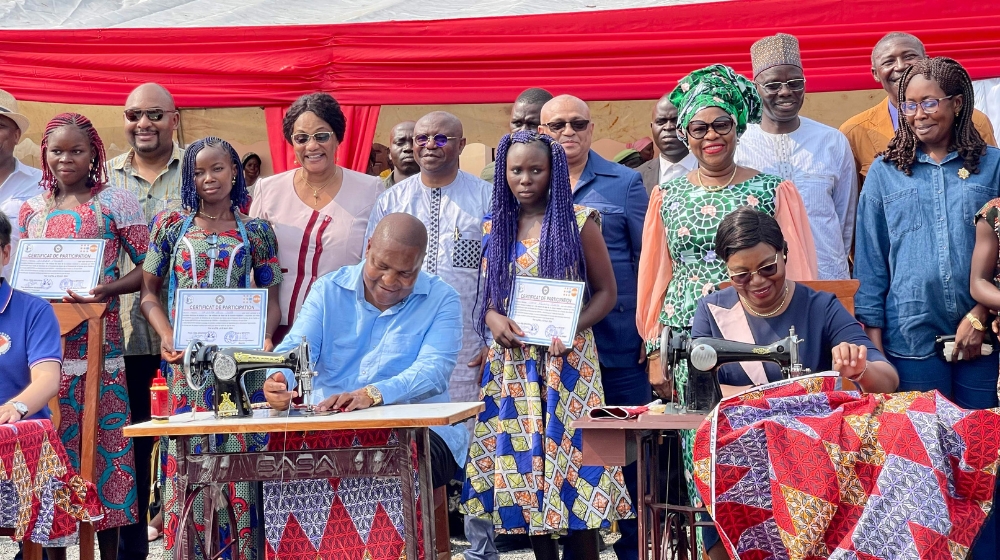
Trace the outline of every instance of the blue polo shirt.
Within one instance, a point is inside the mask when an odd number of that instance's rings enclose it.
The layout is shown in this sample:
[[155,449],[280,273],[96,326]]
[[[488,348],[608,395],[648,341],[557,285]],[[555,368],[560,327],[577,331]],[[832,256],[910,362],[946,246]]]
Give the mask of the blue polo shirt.
[[[5,279],[0,278],[0,373],[0,404],[5,403],[20,394],[31,382],[30,367],[46,361],[62,362],[62,356],[60,330],[54,310],[48,302],[35,296],[13,289]],[[50,410],[46,407],[27,418],[36,419],[50,418]]]

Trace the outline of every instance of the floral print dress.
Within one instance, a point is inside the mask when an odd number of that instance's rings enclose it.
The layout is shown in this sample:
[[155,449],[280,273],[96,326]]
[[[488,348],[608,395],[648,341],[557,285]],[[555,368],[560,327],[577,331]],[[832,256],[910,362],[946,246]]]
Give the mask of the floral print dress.
[[[632,508],[620,467],[583,466],[581,432],[570,427],[573,421],[583,417],[592,409],[605,404],[596,346],[591,328],[576,334],[571,351],[565,358],[549,356],[544,364],[538,362],[546,348],[530,345],[525,349],[505,349],[494,342],[489,351],[481,392],[486,408],[477,418],[467,465],[461,509],[465,513],[492,520],[497,532],[539,535],[609,527],[613,521],[632,517]],[[538,277],[539,243],[537,239],[527,239],[516,243],[515,275]],[[577,206],[574,213],[580,230],[589,217],[599,221],[599,214],[593,209]],[[484,235],[489,236],[492,223],[484,223]]]
[[[125,375],[119,297],[107,299],[108,306],[104,319],[104,362],[98,398],[98,435],[95,458],[95,482],[105,516],[94,525],[97,531],[119,527],[137,522],[136,490],[132,441],[123,435],[123,428],[130,423],[130,412]],[[87,202],[69,210],[53,208],[50,192],[35,196],[22,205],[18,220],[22,239],[60,238],[105,239],[104,268],[100,283],[106,284],[119,280],[118,257],[123,251],[137,266],[144,260],[148,242],[148,229],[138,200],[129,192],[119,188],[105,187]],[[64,359],[59,394],[60,421],[58,432],[74,469],[80,469],[84,388],[86,383],[88,332],[86,322],[65,336]]]
[[[242,221],[242,227],[215,234],[201,229],[183,212],[160,213],[153,222],[148,254],[144,264],[144,271],[162,278],[168,283],[173,276],[174,289],[191,288],[266,288],[278,285],[283,279],[277,256],[277,244],[273,229],[266,221],[237,214],[237,219]],[[262,522],[257,518],[254,506],[254,485],[250,483],[232,483],[227,491],[237,513],[237,528],[228,527],[224,516],[220,516],[220,534],[224,539],[240,538],[238,558],[251,560],[263,556],[256,550],[257,532],[262,530]],[[168,452],[162,456],[165,551],[164,558],[173,557],[183,504],[178,502],[176,492],[177,479],[176,442],[160,443]],[[172,365],[165,372],[174,414],[213,409],[213,396],[209,387],[196,391],[189,387],[180,366]],[[210,449],[228,452],[260,451],[267,447],[267,434],[216,435],[213,441],[191,437],[193,451],[197,453]],[[253,380],[247,379],[248,389],[255,388],[251,400],[263,400],[262,388],[263,378]],[[200,499],[194,506],[196,519],[203,519]],[[172,306],[168,311],[172,323],[176,311]]]
[[[660,315],[660,322],[664,325],[680,328],[690,327],[699,299],[715,290],[716,285],[727,280],[725,261],[714,252],[715,236],[719,225],[724,217],[741,206],[751,206],[771,215],[775,214],[776,190],[782,179],[772,175],[758,174],[747,181],[713,192],[691,183],[686,176],[679,177],[660,186],[663,192],[663,201],[660,214],[673,262],[673,277],[667,287]],[[695,430],[682,430],[683,459],[689,496],[696,507],[704,507],[694,485],[692,455]],[[682,403],[684,396],[682,389],[687,383],[686,362],[674,369],[675,386]]]

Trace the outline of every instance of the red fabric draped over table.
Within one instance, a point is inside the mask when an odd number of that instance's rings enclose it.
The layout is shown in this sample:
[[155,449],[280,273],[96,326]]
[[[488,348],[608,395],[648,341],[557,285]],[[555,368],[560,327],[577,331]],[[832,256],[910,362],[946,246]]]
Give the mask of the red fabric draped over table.
[[[155,80],[169,88],[181,107],[285,107],[301,94],[327,90],[350,109],[349,124],[364,128],[364,134],[347,134],[345,145],[358,145],[372,134],[380,104],[509,103],[524,87],[539,86],[593,100],[655,99],[689,71],[713,63],[730,64],[740,72],[750,73],[749,45],[760,37],[780,31],[798,35],[811,92],[874,88],[869,72],[871,47],[886,31],[913,32],[926,42],[929,53],[950,55],[964,64],[974,78],[1000,77],[1000,57],[995,56],[1000,36],[1000,2],[913,0],[903,10],[875,0],[740,0],[631,10],[432,21],[400,21],[308,26],[70,30],[0,30],[0,86],[24,101],[120,105],[135,84]],[[340,160],[358,170],[359,156],[352,146]],[[281,151],[275,161],[287,161]]]

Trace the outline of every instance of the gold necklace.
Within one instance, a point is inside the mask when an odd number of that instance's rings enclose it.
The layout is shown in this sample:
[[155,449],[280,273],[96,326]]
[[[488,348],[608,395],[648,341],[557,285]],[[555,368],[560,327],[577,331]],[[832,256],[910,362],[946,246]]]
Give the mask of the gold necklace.
[[200,209],[197,213],[197,214],[202,216],[203,217],[214,221],[215,220],[219,219],[219,216],[213,216],[209,215]]
[[699,187],[700,187],[708,192],[717,192],[726,188],[731,184],[735,177],[739,169],[738,164],[735,168],[733,173],[729,179],[725,184],[721,185],[710,186],[706,187],[703,183],[703,176],[699,167],[697,170],[697,175]]
[[745,308],[755,315],[764,318],[772,317],[780,311],[784,305],[789,291],[788,286],[786,281],[783,297],[781,301],[777,307],[772,311],[767,313],[757,312],[741,294],[739,297]]
[[338,166],[332,179],[317,189],[308,179],[306,179],[304,171],[299,175],[305,183],[314,192],[312,193],[314,200],[313,206],[317,206],[319,203],[319,194],[336,181],[337,174],[340,170],[339,166]]

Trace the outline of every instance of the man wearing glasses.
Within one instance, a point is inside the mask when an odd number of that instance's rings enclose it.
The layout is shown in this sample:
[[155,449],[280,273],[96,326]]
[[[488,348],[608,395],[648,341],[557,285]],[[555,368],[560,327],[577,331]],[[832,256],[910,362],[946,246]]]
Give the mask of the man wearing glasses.
[[[848,139],[853,152],[856,171],[859,175],[859,186],[863,186],[864,178],[876,156],[886,150],[899,125],[898,102],[898,84],[904,70],[918,61],[927,57],[925,47],[917,37],[907,33],[891,32],[880,39],[873,49],[871,57],[871,72],[875,81],[881,85],[888,95],[887,99],[849,119],[839,129]],[[974,110],[972,119],[975,127],[988,145],[997,146],[993,128],[987,116],[978,110]]]
[[805,96],[806,80],[803,73],[798,41],[793,35],[779,34],[758,40],[750,49],[755,83],[762,102],[763,114],[761,124],[751,124],[741,138],[736,154],[737,164],[771,174],[793,182],[802,196],[815,242],[820,280],[849,279],[848,257],[853,239],[858,187],[851,149],[845,136],[835,129],[799,115]]
[[[617,302],[611,312],[593,327],[607,405],[642,405],[651,401],[651,390],[643,363],[642,342],[636,327],[637,274],[644,219],[650,201],[639,172],[606,160],[591,149],[594,128],[588,105],[581,99],[568,95],[559,95],[548,102],[542,107],[540,132],[551,136],[561,144],[566,153],[575,203],[596,209],[601,213],[602,231],[611,259],[617,285]],[[618,522],[622,537],[613,545],[619,560],[638,558],[638,533],[635,519]],[[636,469],[634,463],[622,469],[631,496],[636,496]]]
[[[462,348],[450,378],[449,393],[453,402],[479,402],[480,383],[486,348],[475,330],[474,320],[478,294],[479,269],[482,256],[482,223],[490,208],[492,185],[471,174],[459,169],[459,158],[466,144],[462,122],[455,116],[442,110],[427,114],[418,120],[413,129],[414,149],[420,172],[401,181],[380,195],[371,213],[365,238],[366,245],[383,217],[398,212],[409,214],[419,219],[427,228],[427,249],[422,271],[438,276],[458,291],[462,308]],[[471,547],[464,554],[468,560],[494,560],[498,557],[493,538],[494,529],[492,522],[471,516],[465,516],[465,531]]]
[[[125,189],[134,194],[142,205],[147,223],[163,210],[173,211],[181,209],[181,164],[184,150],[174,142],[173,135],[179,124],[179,115],[170,92],[159,84],[149,83],[138,86],[128,95],[123,113],[124,133],[132,149],[106,163],[109,186]],[[150,407],[149,398],[151,381],[160,365],[160,341],[139,310],[139,293],[121,295],[121,315],[125,344],[125,368],[133,423],[149,420]],[[120,528],[119,560],[144,560],[148,557],[147,515],[150,481],[150,457],[154,438],[133,438],[136,461],[136,475],[138,523]],[[123,276],[133,269],[132,261],[123,257],[119,263]]]

